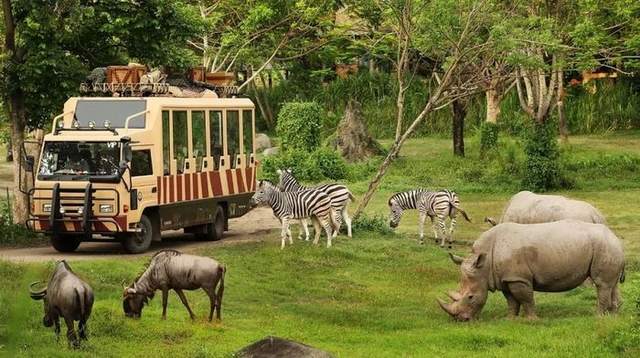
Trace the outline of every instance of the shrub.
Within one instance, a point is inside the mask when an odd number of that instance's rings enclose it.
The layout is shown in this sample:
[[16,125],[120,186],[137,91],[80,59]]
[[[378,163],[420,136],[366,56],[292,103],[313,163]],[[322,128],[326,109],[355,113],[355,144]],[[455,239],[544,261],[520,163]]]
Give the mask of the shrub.
[[373,232],[380,235],[390,236],[395,234],[394,230],[390,227],[387,218],[382,214],[375,214],[374,216],[370,216],[365,213],[363,213],[353,220],[352,225],[352,230],[355,232]]
[[525,163],[523,167],[522,185],[525,189],[535,191],[544,191],[555,189],[568,188],[572,186],[570,182],[563,175],[560,165],[559,157],[560,155],[556,140],[556,134],[547,120],[545,124],[536,123],[532,126],[530,131],[526,133],[524,150],[525,154]]
[[267,157],[262,161],[260,178],[276,182],[280,179],[277,174],[277,169],[290,169],[295,177],[300,181],[317,182],[326,179],[330,179],[334,180],[343,179],[348,176],[348,168],[346,163],[342,157],[334,150],[329,148],[319,148],[311,153],[301,150],[291,150],[272,157]]
[[321,120],[322,109],[319,105],[313,102],[292,102],[284,105],[279,113],[276,128],[276,132],[280,140],[280,149],[284,152],[298,150],[309,152],[320,146],[322,125]]
[[323,178],[338,180],[343,179],[347,177],[347,165],[345,161],[336,150],[329,148],[319,148],[312,153],[309,158],[310,163],[308,165],[319,169]]
[[499,129],[497,124],[487,122],[483,122],[480,127],[480,139],[481,147],[480,149],[482,157],[486,156],[487,152],[492,149],[496,147],[498,142],[498,133]]

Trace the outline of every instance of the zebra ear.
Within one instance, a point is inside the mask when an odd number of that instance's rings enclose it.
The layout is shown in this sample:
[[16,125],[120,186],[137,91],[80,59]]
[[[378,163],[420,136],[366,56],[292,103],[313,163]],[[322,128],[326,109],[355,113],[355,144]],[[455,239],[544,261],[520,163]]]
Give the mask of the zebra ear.
[[276,171],[278,175],[281,175],[282,174],[282,170],[278,169]]
[[290,174],[292,174],[292,172],[291,168],[289,168],[285,170]]

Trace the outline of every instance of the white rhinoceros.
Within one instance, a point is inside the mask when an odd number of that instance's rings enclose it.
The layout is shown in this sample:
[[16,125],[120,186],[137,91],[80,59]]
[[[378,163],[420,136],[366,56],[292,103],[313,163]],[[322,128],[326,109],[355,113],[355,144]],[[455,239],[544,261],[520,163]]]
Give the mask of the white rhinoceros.
[[504,223],[492,228],[481,235],[474,243],[471,255],[465,259],[451,254],[452,260],[461,266],[462,278],[459,291],[446,293],[454,301],[448,303],[438,299],[442,308],[457,320],[463,321],[476,318],[486,303],[488,292],[502,291],[508,303],[510,315],[517,316],[522,305],[528,317],[536,318],[533,292],[560,292],[570,290],[580,285],[587,277],[591,278],[597,288],[597,315],[607,312],[616,313],[623,303],[617,285],[624,280],[625,257],[621,243],[612,231],[604,225],[587,223],[575,220],[564,220],[550,223],[532,224]]

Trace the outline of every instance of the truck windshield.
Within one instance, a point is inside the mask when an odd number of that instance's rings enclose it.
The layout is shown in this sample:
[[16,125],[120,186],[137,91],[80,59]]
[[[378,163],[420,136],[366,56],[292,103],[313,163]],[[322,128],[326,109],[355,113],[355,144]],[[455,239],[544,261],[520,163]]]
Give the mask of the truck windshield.
[[112,141],[110,142],[49,142],[45,143],[38,174],[38,178],[42,180],[52,179],[69,180],[77,180],[81,178],[87,178],[90,176],[112,176],[118,174],[118,166],[120,158],[120,142]]

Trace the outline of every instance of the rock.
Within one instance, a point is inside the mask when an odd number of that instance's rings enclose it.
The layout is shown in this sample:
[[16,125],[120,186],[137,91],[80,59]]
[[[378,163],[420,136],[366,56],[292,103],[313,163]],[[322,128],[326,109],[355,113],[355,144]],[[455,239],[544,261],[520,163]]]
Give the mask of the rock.
[[237,352],[233,357],[244,358],[302,358],[334,358],[331,354],[297,342],[276,337],[269,336],[248,346]]
[[274,156],[278,155],[278,147],[271,147],[273,148],[269,148],[265,150],[264,149],[263,155],[266,156]]
[[361,104],[354,100],[350,100],[347,105],[344,117],[338,127],[337,137],[331,141],[331,145],[340,153],[342,157],[351,162],[362,161],[374,156],[383,154],[382,147],[372,137],[368,131],[364,122],[361,108]]
[[255,138],[255,146],[256,152],[258,152],[272,147],[270,139],[266,134],[262,133],[256,133]]

